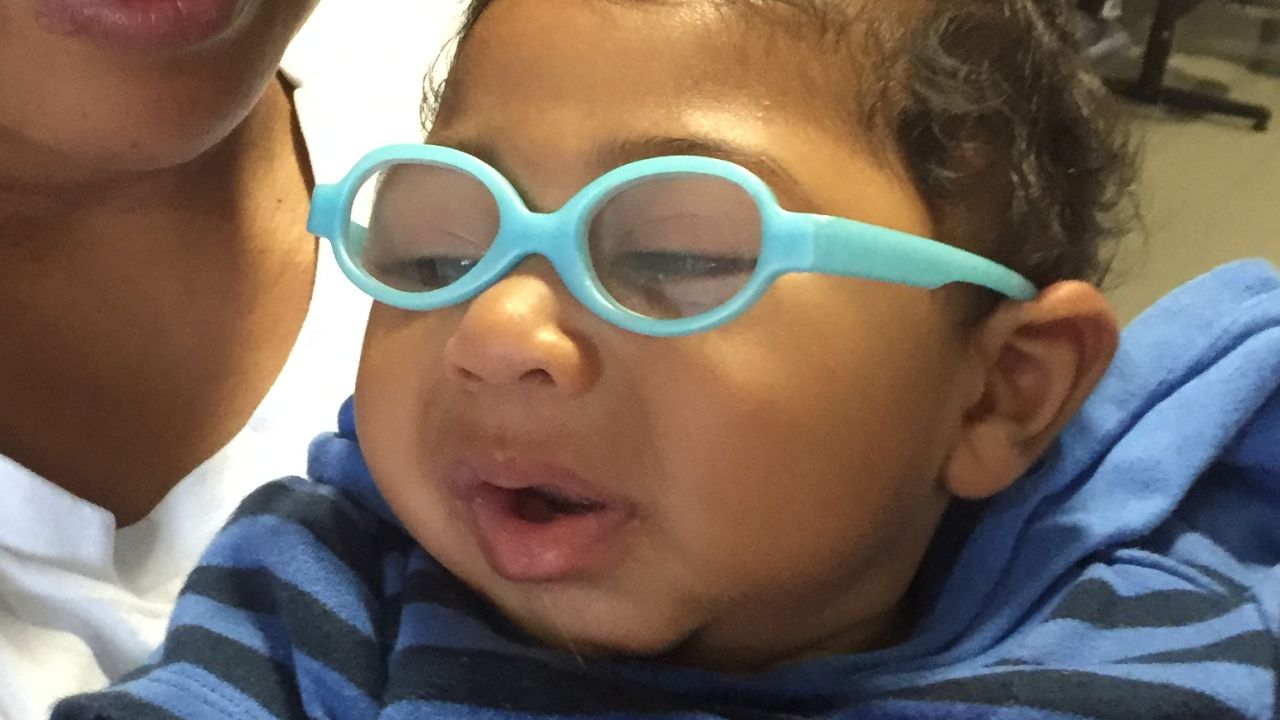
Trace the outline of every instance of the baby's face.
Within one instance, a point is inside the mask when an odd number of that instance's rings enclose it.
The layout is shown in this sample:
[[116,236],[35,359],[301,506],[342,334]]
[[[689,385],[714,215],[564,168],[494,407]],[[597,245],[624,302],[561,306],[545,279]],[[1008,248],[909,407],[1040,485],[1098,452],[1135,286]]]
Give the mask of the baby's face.
[[[888,284],[815,275],[786,275],[744,316],[715,331],[677,339],[646,338],[609,325],[573,300],[545,259],[533,258],[468,304],[426,314],[378,306],[372,315],[358,387],[357,410],[363,449],[385,497],[417,540],[453,572],[541,640],[581,652],[651,655],[714,669],[747,669],[810,655],[863,649],[891,642],[900,628],[895,611],[948,500],[937,480],[965,406],[956,376],[969,342],[944,294]],[[818,119],[819,58],[764,31],[750,38],[736,22],[697,3],[665,5],[560,0],[500,0],[482,18],[461,56],[442,115],[428,140],[478,154],[510,178],[533,210],[551,211],[611,167],[649,155],[728,152],[769,181],[787,209],[845,216],[927,236],[933,232],[924,203],[897,171],[883,167],[835,122]]]

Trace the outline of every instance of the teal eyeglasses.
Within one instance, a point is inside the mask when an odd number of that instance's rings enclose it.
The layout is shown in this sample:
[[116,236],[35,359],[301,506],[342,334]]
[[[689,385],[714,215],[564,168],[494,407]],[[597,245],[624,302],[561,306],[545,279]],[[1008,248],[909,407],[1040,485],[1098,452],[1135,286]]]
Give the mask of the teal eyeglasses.
[[595,314],[620,328],[651,336],[681,336],[717,328],[742,313],[761,297],[775,278],[791,272],[814,272],[933,288],[958,282],[982,286],[1016,299],[1032,299],[1037,291],[1028,280],[1002,265],[944,243],[848,219],[783,210],[764,181],[738,164],[702,156],[657,157],[628,164],[597,178],[554,213],[531,212],[507,179],[483,161],[451,148],[428,145],[395,145],[376,150],[360,160],[341,182],[316,187],[308,227],[312,233],[330,240],[343,271],[360,288],[381,303],[409,310],[435,310],[470,300],[500,280],[523,259],[536,253],[547,258],[570,293]]

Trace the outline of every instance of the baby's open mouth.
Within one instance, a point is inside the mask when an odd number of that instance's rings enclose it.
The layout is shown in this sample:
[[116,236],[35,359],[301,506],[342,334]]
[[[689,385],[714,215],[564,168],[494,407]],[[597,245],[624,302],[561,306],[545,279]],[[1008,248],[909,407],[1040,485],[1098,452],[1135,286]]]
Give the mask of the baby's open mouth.
[[567,469],[533,462],[476,462],[456,467],[448,480],[453,494],[459,500],[476,541],[492,569],[507,580],[519,582],[551,582],[595,572],[620,554],[624,529],[634,517],[634,509],[627,501],[605,496]]
[[583,515],[604,510],[607,506],[603,503],[595,500],[575,496],[560,488],[543,486],[510,490],[499,489],[501,493],[509,494],[511,505],[510,511],[526,522],[537,524],[551,523],[564,516],[574,516]]

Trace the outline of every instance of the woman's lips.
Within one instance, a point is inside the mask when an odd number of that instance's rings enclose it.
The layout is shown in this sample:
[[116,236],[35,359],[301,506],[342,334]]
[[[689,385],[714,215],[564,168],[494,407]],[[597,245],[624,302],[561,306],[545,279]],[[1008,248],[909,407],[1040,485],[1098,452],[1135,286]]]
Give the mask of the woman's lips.
[[39,16],[45,27],[60,34],[88,38],[140,50],[176,49],[196,45],[226,31],[233,23],[242,0],[40,0]]
[[536,461],[506,460],[470,460],[455,465],[448,478],[450,493],[459,500],[489,566],[502,577],[512,582],[553,582],[601,571],[620,556],[627,527],[634,518],[634,507],[627,501],[604,494],[568,469]]

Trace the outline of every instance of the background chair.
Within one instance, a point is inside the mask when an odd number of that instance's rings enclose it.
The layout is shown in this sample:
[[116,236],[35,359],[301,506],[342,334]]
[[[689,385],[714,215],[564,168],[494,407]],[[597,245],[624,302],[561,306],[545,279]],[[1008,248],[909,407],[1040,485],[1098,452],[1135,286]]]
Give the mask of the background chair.
[[[1135,101],[1196,112],[1206,112],[1251,119],[1255,130],[1264,131],[1268,129],[1273,112],[1265,106],[1236,101],[1205,93],[1166,86],[1165,79],[1172,50],[1176,26],[1183,17],[1200,4],[1202,0],[1158,0],[1143,58],[1142,70],[1137,80],[1130,83],[1112,82],[1113,90]],[[1236,0],[1236,5],[1273,8],[1280,12],[1280,0]]]

